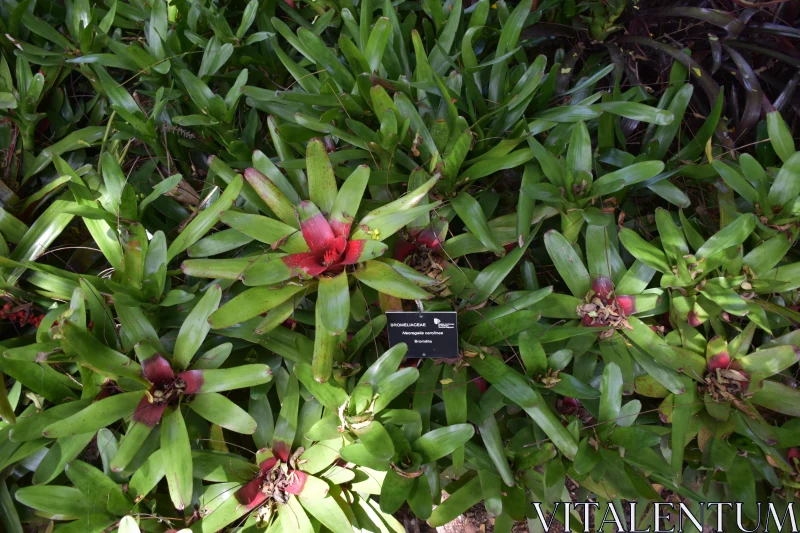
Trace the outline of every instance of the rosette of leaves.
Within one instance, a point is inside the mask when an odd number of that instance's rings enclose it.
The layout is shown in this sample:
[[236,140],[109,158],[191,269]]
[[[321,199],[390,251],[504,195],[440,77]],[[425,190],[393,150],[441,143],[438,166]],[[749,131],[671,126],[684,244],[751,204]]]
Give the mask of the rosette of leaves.
[[[372,3],[363,3],[356,14],[349,7],[342,9],[343,30],[336,34],[338,47],[325,45],[324,32],[319,36],[302,26],[295,32],[277,18],[272,21],[280,37],[292,46],[287,52],[273,39],[273,47],[295,82],[289,91],[273,91],[251,86],[244,88],[248,103],[273,115],[274,126],[288,143],[303,142],[322,133],[355,148],[347,153],[389,173],[382,183],[405,182],[404,175],[422,165],[433,173],[440,168],[444,178],[437,187],[448,193],[458,184],[518,165],[528,151],[504,158],[519,143],[509,143],[495,148],[492,142],[480,142],[485,137],[493,137],[518,124],[532,103],[542,79],[545,57],[511,67],[514,56],[520,57],[519,36],[532,2],[524,2],[510,13],[499,37],[497,57],[479,62],[476,54],[489,49],[496,35],[482,30],[491,12],[488,0],[478,2],[468,17],[459,0],[444,8],[428,6],[421,33],[413,24],[399,23],[395,9],[384,3],[377,18]],[[456,38],[466,26],[462,44],[465,71],[451,70]],[[461,171],[464,163],[480,163],[468,174]],[[466,162],[469,151],[476,157]],[[486,73],[491,70],[491,84]]]
[[779,112],[773,110],[767,113],[766,123],[771,148],[782,162],[780,167],[768,166],[766,170],[758,160],[749,154],[742,154],[737,163],[715,159],[711,163],[723,182],[741,197],[734,209],[754,213],[757,217],[760,233],[765,237],[786,234],[786,243],[791,243],[796,237],[796,222],[800,216],[800,189],[796,177],[800,169],[800,154],[796,151],[791,132]]
[[[135,340],[137,330],[145,334],[134,346],[140,363],[110,347],[89,330],[85,314],[88,301],[100,295],[88,284],[74,290],[70,307],[56,319],[56,327],[42,331],[46,336],[36,343],[8,349],[4,355],[18,364],[39,362],[51,365],[78,363],[84,388],[83,399],[60,404],[44,411],[19,417],[9,437],[16,442],[46,445],[52,442],[48,460],[39,465],[34,475],[42,483],[50,482],[99,432],[106,432],[105,439],[113,441],[107,455],[108,469],[127,479],[141,463],[142,458],[159,450],[166,459],[164,469],[173,503],[181,511],[192,499],[192,453],[182,406],[188,405],[193,413],[232,431],[248,434],[255,432],[256,424],[251,416],[218,392],[259,385],[272,379],[269,366],[256,364],[222,369],[217,368],[231,351],[231,344],[222,345],[203,354],[194,364],[189,364],[208,332],[207,317],[219,301],[220,288],[209,289],[183,323],[176,339],[174,353],[165,358],[158,338],[147,335],[154,333],[153,327],[138,308],[117,309],[125,336],[124,345]],[[129,425],[119,440],[105,428],[121,419]],[[99,321],[96,330],[104,335]]]
[[[407,501],[416,515],[423,519],[430,519],[434,503],[439,501],[438,461],[451,454],[456,462],[456,454],[460,449],[462,465],[465,444],[472,438],[475,429],[467,423],[451,423],[430,431],[430,403],[433,391],[421,393],[429,396],[427,409],[414,398],[414,409],[408,409],[408,391],[420,376],[416,367],[399,368],[408,349],[402,342],[388,350],[366,369],[357,381],[353,378],[347,381],[345,388],[333,383],[320,384],[313,379],[311,368],[301,363],[295,365],[294,372],[300,381],[326,408],[325,415],[308,430],[307,437],[316,440],[327,440],[339,436],[345,438],[345,445],[338,452],[344,460],[374,472],[375,476],[381,479],[380,506],[385,513],[394,513]],[[435,386],[438,369],[435,373],[426,368],[429,374],[423,382],[426,387]],[[462,389],[466,394],[466,383],[462,383]]]
[[[558,157],[532,137],[527,140],[537,163],[527,165],[521,189],[525,195],[558,209],[562,219],[561,227],[562,233],[569,242],[575,242],[585,221],[592,218],[596,220],[603,217],[602,212],[595,205],[600,198],[624,191],[633,185],[654,177],[664,170],[664,163],[660,161],[643,161],[627,165],[617,170],[601,174],[595,179],[593,152],[588,127],[581,120],[573,125],[565,157]],[[645,110],[662,113],[647,106],[630,102],[626,106],[640,106]],[[670,112],[668,124],[673,120]]]
[[[262,422],[256,441],[268,445],[256,453],[255,464],[248,463],[239,456],[232,463],[230,454],[206,453],[203,471],[195,471],[212,484],[205,486],[199,500],[199,520],[190,527],[195,532],[217,532],[237,522],[246,528],[255,527],[277,530],[316,531],[321,525],[333,532],[350,532],[355,527],[373,527],[377,521],[395,531],[403,531],[402,526],[390,515],[383,513],[370,495],[380,491],[380,480],[369,470],[339,461],[341,450],[347,440],[337,433],[326,435],[319,441],[308,430],[318,424],[323,414],[323,403],[300,390],[297,378],[280,367],[276,381],[281,407],[273,424],[272,413],[258,410]],[[305,364],[311,383],[321,386],[310,377],[310,368]]]
[[[237,232],[279,249],[284,253],[260,253],[236,259],[189,259],[182,264],[183,272],[190,276],[239,280],[251,288],[239,293],[209,318],[214,329],[228,327],[255,317],[279,305],[301,291],[317,293],[315,308],[315,343],[312,364],[315,378],[322,383],[331,376],[334,354],[349,324],[351,294],[350,281],[354,280],[388,296],[407,299],[427,299],[431,296],[389,263],[375,260],[388,249],[383,242],[410,221],[436,207],[438,203],[418,205],[439,177],[434,176],[406,195],[375,208],[354,224],[370,177],[370,168],[361,165],[347,177],[339,188],[331,161],[321,140],[313,139],[308,143],[306,160],[308,200],[300,201],[298,192],[276,167],[262,154],[256,154],[253,167],[243,173],[258,198],[276,218],[228,210],[220,219]],[[265,320],[271,324],[275,319],[268,316]],[[267,328],[262,325],[256,329],[262,332]]]
[[[35,332],[3,343],[4,356],[0,361],[1,370],[29,390],[32,403],[7,430],[10,444],[3,456],[4,463],[17,461],[38,452],[45,454],[32,473],[38,484],[48,484],[97,437],[107,475],[118,481],[130,479],[144,462],[156,454],[165,458],[137,498],[144,498],[165,475],[173,505],[181,510],[192,501],[192,448],[188,433],[228,430],[245,434],[255,433],[257,423],[247,412],[219,393],[268,383],[272,373],[266,364],[248,364],[221,368],[234,346],[206,338],[211,328],[207,318],[219,307],[222,291],[216,284],[199,293],[198,287],[173,287],[166,271],[169,255],[200,238],[197,229],[208,228],[239,194],[241,178],[208,207],[211,211],[198,213],[168,248],[163,231],[149,235],[138,221],[121,218],[111,227],[108,215],[122,206],[135,218],[147,207],[147,199],[139,206],[130,198],[120,204],[110,201],[115,159],[105,158],[105,184],[96,173],[88,172],[83,179],[57,156],[55,165],[67,180],[69,188],[54,212],[65,211],[68,223],[78,212],[115,273],[108,279],[88,274],[80,275],[43,264],[4,258],[3,265],[17,276],[19,287],[9,289],[49,308]],[[41,235],[50,240],[53,236],[33,225],[28,231],[33,245]],[[121,420],[128,426],[123,434],[106,428]],[[69,302],[64,304],[45,303],[50,299]],[[128,356],[135,351],[139,362]],[[154,190],[153,199],[164,190]]]

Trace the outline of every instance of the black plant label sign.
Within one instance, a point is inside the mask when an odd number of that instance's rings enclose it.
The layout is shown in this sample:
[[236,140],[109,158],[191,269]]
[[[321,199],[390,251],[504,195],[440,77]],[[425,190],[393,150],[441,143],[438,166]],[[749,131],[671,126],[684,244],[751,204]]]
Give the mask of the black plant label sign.
[[407,358],[458,358],[458,335],[457,312],[386,312],[389,341],[391,346],[404,342],[408,347]]

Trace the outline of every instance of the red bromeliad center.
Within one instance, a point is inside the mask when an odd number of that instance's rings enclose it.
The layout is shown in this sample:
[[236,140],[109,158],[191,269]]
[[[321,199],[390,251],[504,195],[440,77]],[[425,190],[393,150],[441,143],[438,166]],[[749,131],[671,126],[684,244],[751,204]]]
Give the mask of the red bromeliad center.
[[442,242],[438,235],[429,227],[415,233],[409,235],[410,240],[404,238],[397,241],[394,253],[394,259],[400,261],[405,261],[412,253],[429,251],[438,252],[442,249]]
[[[365,246],[365,240],[348,240],[351,224],[336,220],[329,222],[321,213],[317,213],[301,223],[301,230],[304,238],[309,248],[309,252],[298,253],[289,255],[282,258],[283,262],[293,270],[299,270],[312,277],[316,277],[323,273],[338,274],[342,272],[345,266],[357,263]],[[300,206],[310,205],[310,202],[301,202]]]
[[135,421],[143,423],[149,427],[153,427],[160,421],[167,406],[177,401],[180,396],[195,394],[200,391],[203,381],[202,372],[196,370],[183,372],[176,375],[167,360],[160,353],[143,360],[142,365],[143,375],[151,384],[148,394],[140,401],[132,417]]
[[260,471],[258,475],[236,492],[236,499],[249,510],[255,509],[269,500],[274,500],[281,502],[281,494],[299,495],[302,491],[308,478],[308,474],[298,470],[285,470],[281,467],[289,459],[281,457],[270,457],[259,464]]

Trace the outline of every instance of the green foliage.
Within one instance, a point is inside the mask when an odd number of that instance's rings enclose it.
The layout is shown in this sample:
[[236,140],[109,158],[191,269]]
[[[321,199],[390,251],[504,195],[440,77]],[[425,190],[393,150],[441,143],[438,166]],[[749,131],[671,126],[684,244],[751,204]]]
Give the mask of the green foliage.
[[[578,485],[579,500],[652,502],[677,495],[690,507],[705,501],[746,501],[745,519],[755,521],[755,500],[786,505],[799,485],[796,374],[798,357],[800,158],[786,111],[797,75],[770,105],[743,50],[766,53],[745,38],[747,21],[704,9],[662,10],[662,17],[686,16],[726,29],[730,36],[699,59],[659,41],[617,31],[627,21],[626,2],[419,2],[250,0],[221,3],[176,1],[0,2],[0,443],[0,523],[6,531],[333,531],[404,531],[400,509],[439,527],[481,502],[500,532],[531,516],[531,501],[552,513],[567,496],[567,477]],[[386,311],[457,311],[460,345],[448,360],[408,360],[406,345],[388,346]],[[672,56],[653,87],[634,79],[619,46],[633,43]],[[735,88],[724,93],[711,76],[720,66],[723,50],[747,91],[743,107]],[[587,31],[594,43],[555,31],[553,22]],[[789,30],[754,18],[753,31],[784,35]]]

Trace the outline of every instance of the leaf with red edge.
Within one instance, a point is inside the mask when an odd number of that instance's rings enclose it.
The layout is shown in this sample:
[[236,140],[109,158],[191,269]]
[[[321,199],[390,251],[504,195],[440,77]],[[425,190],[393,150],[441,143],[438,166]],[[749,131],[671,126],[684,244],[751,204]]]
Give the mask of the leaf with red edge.
[[314,253],[321,253],[326,251],[333,243],[335,236],[330,225],[318,208],[315,204],[309,201],[303,201],[296,208],[301,230],[311,252]]
[[275,184],[266,176],[254,168],[247,168],[244,172],[244,177],[272,211],[282,222],[291,226],[297,228],[297,221],[294,212],[294,207],[292,203]]
[[316,138],[308,142],[306,153],[306,165],[308,177],[309,198],[323,213],[331,213],[337,194],[337,187],[336,180],[329,157],[323,143],[320,139]]
[[285,491],[291,494],[297,495],[301,500],[312,501],[321,499],[327,496],[329,490],[329,486],[326,482],[307,473],[299,470],[288,471],[291,478],[291,482]]
[[[292,254],[281,258],[282,264],[289,272],[285,279],[287,279],[292,276],[309,277],[315,277],[324,272],[328,267],[322,264],[324,253],[319,253],[305,252],[307,253]],[[278,274],[279,269],[276,267],[271,270]],[[258,283],[263,285],[275,283],[271,281],[268,283]]]
[[157,353],[142,361],[142,370],[145,377],[151,384],[159,384],[166,381],[174,379],[174,373],[169,362],[161,355]]
[[161,421],[167,404],[158,404],[152,403],[148,397],[143,397],[136,407],[132,417],[133,420],[142,424],[151,429]]
[[[226,526],[238,520],[251,511],[252,507],[243,504],[239,499],[239,495],[247,485],[237,490],[241,483],[221,483],[204,487],[205,491],[200,500],[201,507],[205,513],[202,519],[194,523],[191,530],[196,533],[217,533],[224,530]],[[254,484],[256,490],[266,498],[260,491],[260,486]]]
[[341,265],[351,265],[367,261],[382,256],[387,249],[387,245],[381,242],[370,240],[349,240],[342,258],[339,263]]
[[330,224],[335,235],[345,237],[349,235],[351,226],[353,223],[369,180],[370,172],[370,168],[366,165],[361,165],[345,180],[336,197],[330,216]]

